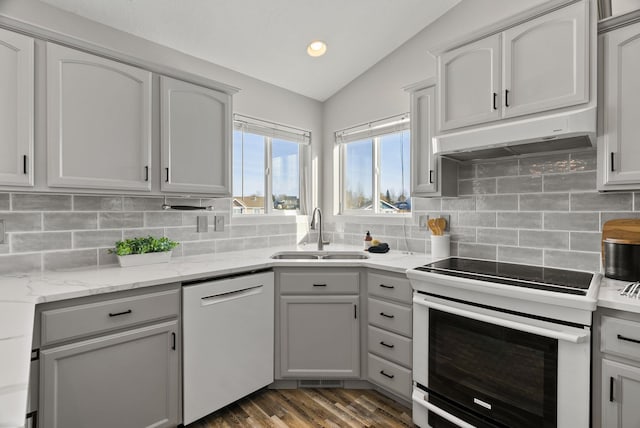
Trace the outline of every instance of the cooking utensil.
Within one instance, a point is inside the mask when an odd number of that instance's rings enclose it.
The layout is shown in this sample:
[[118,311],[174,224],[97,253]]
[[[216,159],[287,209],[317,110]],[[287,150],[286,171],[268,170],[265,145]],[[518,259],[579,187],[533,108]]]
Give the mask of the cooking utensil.
[[445,218],[441,217],[435,219],[436,226],[439,230],[439,235],[443,235],[445,230],[446,230],[447,222]]
[[428,221],[428,226],[434,236],[439,234],[438,228],[436,224],[435,218],[430,218]]

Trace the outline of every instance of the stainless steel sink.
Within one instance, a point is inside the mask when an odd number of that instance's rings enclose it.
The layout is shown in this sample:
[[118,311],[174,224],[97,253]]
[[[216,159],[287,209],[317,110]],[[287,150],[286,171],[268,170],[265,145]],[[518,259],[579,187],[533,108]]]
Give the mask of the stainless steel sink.
[[334,259],[338,260],[359,259],[368,259],[369,255],[363,253],[353,252],[329,252],[320,258],[325,259]]
[[303,251],[287,251],[275,253],[271,257],[272,259],[287,260],[355,260],[368,259],[369,255],[360,252],[348,251],[319,251],[315,252]]
[[319,255],[314,253],[300,252],[282,252],[280,253],[276,253],[271,256],[272,259],[293,260],[306,260],[310,259],[315,260],[319,259]]

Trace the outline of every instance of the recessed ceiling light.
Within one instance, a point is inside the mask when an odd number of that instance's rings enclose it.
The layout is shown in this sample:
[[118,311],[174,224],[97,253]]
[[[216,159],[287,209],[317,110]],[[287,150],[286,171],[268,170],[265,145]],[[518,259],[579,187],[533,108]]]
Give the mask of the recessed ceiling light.
[[308,45],[307,50],[308,55],[312,56],[313,57],[317,57],[321,56],[325,54],[327,49],[327,44],[322,41],[317,40],[312,42]]

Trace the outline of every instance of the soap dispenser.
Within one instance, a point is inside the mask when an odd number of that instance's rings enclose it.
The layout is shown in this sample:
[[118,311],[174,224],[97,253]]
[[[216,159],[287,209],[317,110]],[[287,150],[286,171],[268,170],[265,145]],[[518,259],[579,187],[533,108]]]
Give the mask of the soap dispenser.
[[367,231],[364,240],[364,249],[367,250],[371,247],[372,243],[372,236],[370,235],[370,231]]

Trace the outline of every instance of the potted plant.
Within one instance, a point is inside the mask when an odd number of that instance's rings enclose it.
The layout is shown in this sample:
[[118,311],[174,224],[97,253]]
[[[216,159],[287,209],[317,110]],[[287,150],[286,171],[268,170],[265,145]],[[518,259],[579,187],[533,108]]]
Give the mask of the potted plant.
[[157,238],[150,236],[127,239],[122,241],[117,241],[114,248],[109,250],[109,253],[115,253],[121,267],[135,266],[142,265],[167,262],[170,260],[173,248],[180,244],[165,237]]

